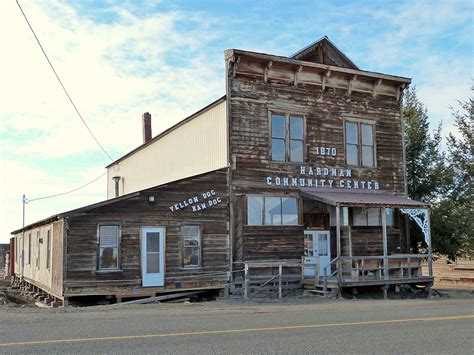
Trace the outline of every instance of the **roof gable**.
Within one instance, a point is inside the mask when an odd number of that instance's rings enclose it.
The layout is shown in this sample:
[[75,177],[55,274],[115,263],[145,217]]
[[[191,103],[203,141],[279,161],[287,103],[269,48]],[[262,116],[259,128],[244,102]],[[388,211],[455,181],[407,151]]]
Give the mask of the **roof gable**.
[[299,60],[328,65],[335,66],[352,69],[359,70],[359,68],[342,52],[329,40],[327,36],[324,37],[295,53],[290,58]]

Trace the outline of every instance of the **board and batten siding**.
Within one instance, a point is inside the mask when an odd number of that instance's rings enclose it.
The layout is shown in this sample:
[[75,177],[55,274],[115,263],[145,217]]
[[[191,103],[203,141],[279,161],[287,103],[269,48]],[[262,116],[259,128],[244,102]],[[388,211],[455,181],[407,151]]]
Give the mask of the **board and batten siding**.
[[[51,223],[27,230],[23,233],[19,233],[15,235],[15,240],[17,256],[15,262],[15,274],[22,277],[29,282],[57,297],[62,297],[63,291],[63,255],[64,251],[63,246],[63,220],[59,220]],[[50,243],[49,264],[48,261],[48,255],[47,240],[48,230],[50,234]],[[23,248],[23,269],[21,266],[21,258]],[[31,243],[28,241],[31,237]]]
[[227,151],[226,102],[224,99],[214,106],[206,110],[154,141],[114,164],[108,167],[107,199],[115,197],[114,182],[112,178],[117,175],[121,177],[119,194],[122,195],[134,192],[221,168],[226,167],[228,159]]

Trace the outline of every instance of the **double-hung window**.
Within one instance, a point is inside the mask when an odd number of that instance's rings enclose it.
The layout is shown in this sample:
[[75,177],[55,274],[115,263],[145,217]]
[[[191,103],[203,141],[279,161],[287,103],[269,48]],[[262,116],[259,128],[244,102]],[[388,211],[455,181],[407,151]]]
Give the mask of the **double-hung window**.
[[182,226],[183,246],[183,268],[196,268],[201,266],[201,230],[200,226]]
[[247,203],[247,225],[298,225],[298,217],[297,198],[293,197],[278,197],[248,196]]
[[99,271],[110,271],[119,270],[120,243],[121,237],[121,229],[119,225],[99,225],[98,230],[98,242],[99,246],[98,255],[98,261],[97,266]]
[[348,165],[368,167],[374,167],[375,163],[374,124],[370,123],[354,121],[345,121],[345,139],[346,161]]
[[304,130],[303,117],[300,115],[271,113],[271,158],[273,161],[304,162]]

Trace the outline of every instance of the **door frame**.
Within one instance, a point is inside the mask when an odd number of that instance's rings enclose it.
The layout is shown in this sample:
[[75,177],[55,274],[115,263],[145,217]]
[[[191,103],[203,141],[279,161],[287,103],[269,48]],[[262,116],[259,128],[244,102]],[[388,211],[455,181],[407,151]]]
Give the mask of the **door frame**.
[[[304,234],[308,234],[312,236],[313,240],[312,242],[313,246],[313,257],[317,260],[319,260],[320,275],[323,276],[323,268],[321,265],[321,256],[319,255],[319,240],[318,236],[321,234],[326,234],[328,235],[327,244],[327,249],[328,253],[327,257],[330,264],[331,260],[331,234],[330,230],[315,230],[307,229],[309,230],[304,230]],[[318,248],[318,255],[314,255],[314,251],[316,245]],[[331,273],[330,269],[329,271],[329,275]],[[325,264],[324,267],[326,266]]]
[[[164,286],[165,281],[166,253],[166,227],[162,226],[141,226],[140,229],[140,264],[142,283],[142,287],[151,287],[155,286],[160,287]],[[145,281],[146,254],[146,243],[144,243],[144,238],[145,232],[149,232],[155,230],[159,230],[162,234],[162,238],[160,241],[160,245],[162,251],[160,254],[160,265],[161,275],[156,282],[149,282]]]

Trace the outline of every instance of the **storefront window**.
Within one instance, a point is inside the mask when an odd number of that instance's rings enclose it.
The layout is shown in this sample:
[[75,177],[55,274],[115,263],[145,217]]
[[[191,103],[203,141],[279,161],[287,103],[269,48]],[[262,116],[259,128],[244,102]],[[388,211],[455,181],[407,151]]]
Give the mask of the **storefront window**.
[[272,197],[250,196],[247,199],[247,221],[248,225],[298,225],[298,218],[297,199],[294,197]]

